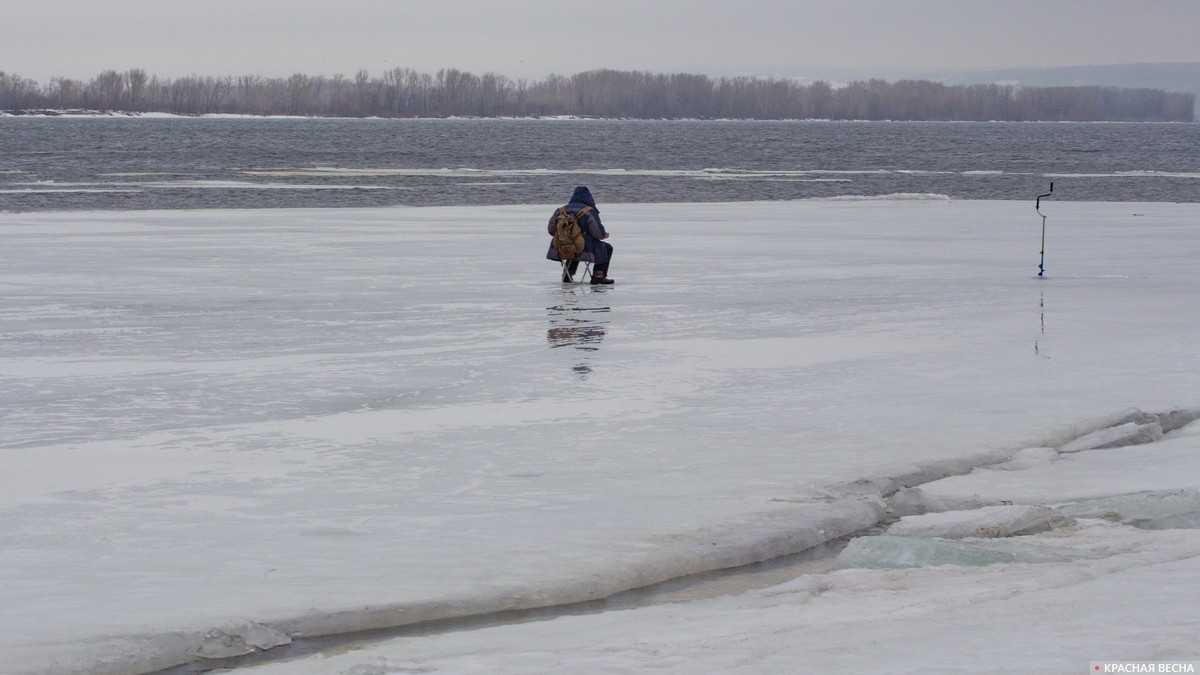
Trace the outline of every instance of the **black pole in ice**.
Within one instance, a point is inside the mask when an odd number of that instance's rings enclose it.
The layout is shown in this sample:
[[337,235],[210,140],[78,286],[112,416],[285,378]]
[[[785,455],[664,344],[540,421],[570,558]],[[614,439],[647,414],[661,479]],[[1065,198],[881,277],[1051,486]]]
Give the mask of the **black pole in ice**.
[[1041,246],[1038,277],[1044,277],[1044,258],[1046,222],[1047,216],[1040,212],[1040,198],[1049,197],[1053,191],[1053,182],[1050,182],[1049,192],[1039,195],[1035,202],[1035,209],[1042,218],[1042,241]]

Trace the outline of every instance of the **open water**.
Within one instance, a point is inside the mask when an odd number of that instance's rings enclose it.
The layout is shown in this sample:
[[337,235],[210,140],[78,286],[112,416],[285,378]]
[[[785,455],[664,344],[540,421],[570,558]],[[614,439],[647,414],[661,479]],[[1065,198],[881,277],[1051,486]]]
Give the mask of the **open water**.
[[9,118],[0,118],[0,211],[313,207],[409,205],[561,203],[576,184],[588,184],[602,203],[782,200],[932,193],[959,199],[1032,200],[1054,183],[1056,200],[1200,202],[1200,124],[967,123],[552,120],[448,120],[180,118]]

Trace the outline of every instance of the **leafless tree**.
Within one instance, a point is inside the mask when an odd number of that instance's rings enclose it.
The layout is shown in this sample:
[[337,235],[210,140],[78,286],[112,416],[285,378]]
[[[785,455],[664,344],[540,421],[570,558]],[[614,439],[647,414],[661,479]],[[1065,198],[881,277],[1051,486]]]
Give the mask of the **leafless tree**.
[[408,117],[573,115],[618,118],[851,119],[874,120],[1054,120],[1193,121],[1195,95],[1149,89],[1120,89],[1109,87],[1013,87],[1001,85],[951,86],[927,80],[904,80],[892,83],[876,78],[836,87],[821,80],[806,85],[794,80],[743,76],[715,79],[700,74],[663,74],[605,69],[587,71],[567,77],[553,74],[540,81],[513,80],[492,71],[481,76],[455,69],[441,69],[434,76],[407,68],[392,68],[377,78],[360,69],[351,80],[340,74],[329,78],[298,73],[283,79],[255,75],[215,77],[192,75],[171,80],[148,75],[145,70],[103,71],[86,84],[58,76],[44,86],[11,73],[0,72],[0,108],[9,110],[47,107],[137,111],[166,111],[189,115],[217,112],[257,114]]

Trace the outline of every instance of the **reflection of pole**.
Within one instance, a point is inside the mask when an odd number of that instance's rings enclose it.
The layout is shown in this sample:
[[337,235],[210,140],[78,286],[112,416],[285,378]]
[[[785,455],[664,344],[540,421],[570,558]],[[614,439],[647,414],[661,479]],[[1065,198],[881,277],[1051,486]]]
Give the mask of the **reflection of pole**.
[[[1039,300],[1041,331],[1041,335],[1045,336],[1044,305],[1044,291]],[[1040,355],[1039,340],[1035,338],[1035,355]]]
[[1046,222],[1047,216],[1040,212],[1040,199],[1044,197],[1049,197],[1053,190],[1053,182],[1051,182],[1049,192],[1038,196],[1035,202],[1035,209],[1042,218],[1042,237],[1038,276],[1041,277],[1044,275],[1044,258],[1045,240]]

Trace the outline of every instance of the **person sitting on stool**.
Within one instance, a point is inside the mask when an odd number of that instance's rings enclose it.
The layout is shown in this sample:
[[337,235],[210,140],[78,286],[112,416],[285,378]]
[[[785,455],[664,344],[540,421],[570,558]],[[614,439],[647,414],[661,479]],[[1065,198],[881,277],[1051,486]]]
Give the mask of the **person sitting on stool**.
[[[615,283],[607,275],[614,247],[605,241],[609,236],[602,223],[593,197],[587,186],[577,186],[568,204],[564,207],[569,214],[577,216],[578,222],[584,238],[584,251],[571,261],[563,273],[563,282],[571,282],[581,260],[591,260],[594,264],[590,283],[594,285],[611,284]],[[562,261],[552,241],[546,257],[551,260]],[[556,212],[551,217],[547,231],[553,236]]]

